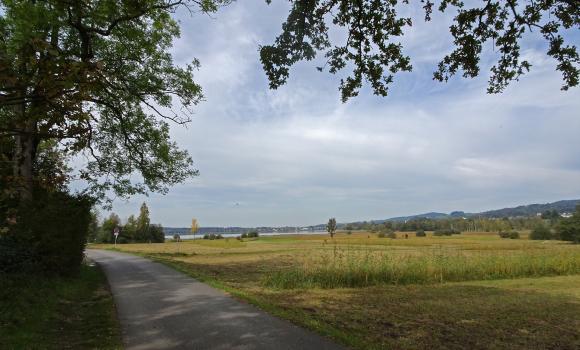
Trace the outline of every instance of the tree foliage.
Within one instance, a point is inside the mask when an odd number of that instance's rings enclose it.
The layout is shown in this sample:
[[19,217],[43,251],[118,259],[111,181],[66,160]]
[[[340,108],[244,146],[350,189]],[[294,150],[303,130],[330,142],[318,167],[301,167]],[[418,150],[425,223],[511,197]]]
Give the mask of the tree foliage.
[[563,219],[560,221],[556,227],[556,232],[560,239],[576,243],[580,243],[580,205],[578,205],[575,212],[573,213],[572,217]]
[[334,218],[330,218],[326,226],[326,230],[330,235],[332,239],[336,231],[337,227],[336,219]]
[[124,225],[122,225],[119,216],[112,212],[109,217],[104,220],[100,229],[100,234],[97,240],[101,243],[114,243],[114,232],[115,228],[120,228],[120,233],[116,243],[155,243],[164,242],[165,238],[164,232],[162,226],[150,223],[149,210],[145,202],[140,206],[140,212],[138,216],[130,215]]
[[200,63],[196,60],[183,67],[176,66],[168,52],[174,38],[179,37],[179,25],[170,15],[180,6],[212,13],[224,1],[196,0],[122,0],[67,1],[63,0],[33,1],[1,0],[0,6],[0,136],[12,138],[14,145],[10,160],[14,167],[14,184],[23,196],[29,197],[39,174],[32,169],[38,161],[38,146],[45,141],[55,142],[61,155],[83,157],[87,162],[78,175],[89,184],[88,193],[101,198],[109,191],[121,197],[152,191],[165,193],[167,187],[197,173],[188,154],[169,139],[169,121],[181,124],[188,122],[192,108],[203,99],[201,88],[193,79],[193,73]]
[[[390,0],[297,0],[292,2],[292,7],[280,34],[273,44],[260,47],[261,61],[272,88],[277,88],[287,81],[291,66],[302,60],[313,60],[319,52],[324,52],[326,64],[318,70],[328,69],[330,73],[335,74],[344,69],[350,69],[351,73],[341,81],[339,89],[344,101],[357,95],[365,79],[369,83],[376,95],[386,96],[396,73],[412,70],[411,58],[404,53],[400,39],[416,19],[403,15],[406,6],[417,6],[417,2]],[[531,0],[527,1],[509,0],[505,1],[491,0],[465,2],[456,0],[422,0],[425,21],[430,21],[435,8],[442,13],[453,11],[455,16],[449,29],[454,41],[452,51],[443,57],[433,75],[435,80],[446,81],[452,76],[461,72],[464,77],[474,77],[480,75],[480,62],[484,45],[490,42],[497,54],[497,61],[491,68],[488,93],[502,92],[509,84],[530,70],[531,64],[521,56],[521,46],[527,34],[540,35],[547,43],[547,54],[557,61],[557,69],[563,76],[563,90],[579,85],[580,61],[577,48],[565,40],[563,32],[580,28],[580,6],[577,0]],[[348,33],[345,41],[339,44],[331,42],[329,32],[333,29],[343,29]]]
[[534,227],[532,231],[530,232],[529,239],[536,240],[549,240],[553,238],[552,232],[551,231],[549,227],[548,227],[544,224],[539,224],[538,226]]

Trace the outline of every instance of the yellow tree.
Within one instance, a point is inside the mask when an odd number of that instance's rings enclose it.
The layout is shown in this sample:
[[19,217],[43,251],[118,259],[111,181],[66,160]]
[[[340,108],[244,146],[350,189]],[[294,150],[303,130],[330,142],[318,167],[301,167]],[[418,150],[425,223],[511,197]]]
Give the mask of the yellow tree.
[[192,217],[191,230],[191,231],[194,236],[194,241],[195,239],[195,234],[198,230],[199,228],[197,219],[193,218]]

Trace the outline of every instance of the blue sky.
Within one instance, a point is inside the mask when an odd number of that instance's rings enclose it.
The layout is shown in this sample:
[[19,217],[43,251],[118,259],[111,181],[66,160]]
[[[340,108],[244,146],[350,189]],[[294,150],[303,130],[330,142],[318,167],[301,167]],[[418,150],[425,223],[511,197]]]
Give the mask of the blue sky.
[[[341,104],[338,86],[341,74],[335,76],[315,70],[320,61],[301,63],[293,68],[288,84],[275,91],[270,90],[259,61],[258,46],[272,42],[288,12],[287,1],[276,1],[268,7],[263,0],[233,2],[212,16],[178,13],[183,33],[172,49],[175,61],[183,64],[197,57],[202,65],[195,79],[203,86],[206,100],[196,108],[192,123],[186,127],[172,127],[172,137],[192,155],[201,175],[173,188],[166,196],[135,197],[126,202],[116,200],[113,210],[124,218],[137,211],[143,200],[148,203],[153,221],[168,226],[188,226],[194,216],[202,226],[308,225],[322,223],[335,216],[339,222],[382,218],[432,211],[477,211],[528,203],[580,198],[580,88],[560,92],[562,82],[553,60],[545,55],[545,44],[534,34],[526,40],[522,53],[533,65],[531,72],[500,95],[486,95],[489,66],[495,57],[492,50],[482,58],[482,75],[476,79],[455,78],[444,84],[432,81],[432,73],[438,61],[450,49],[449,16],[437,13],[431,23],[417,22],[402,40],[412,60],[414,71],[397,75],[388,98],[375,97],[366,86],[357,98]],[[344,33],[336,30],[331,36],[339,40]],[[580,45],[575,34],[573,43]]]

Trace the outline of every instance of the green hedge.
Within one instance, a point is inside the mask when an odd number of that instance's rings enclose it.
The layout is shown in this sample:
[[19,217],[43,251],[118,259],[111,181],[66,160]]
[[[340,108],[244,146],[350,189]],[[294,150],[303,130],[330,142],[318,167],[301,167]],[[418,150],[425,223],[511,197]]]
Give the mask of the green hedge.
[[16,223],[8,227],[8,231],[0,235],[0,271],[9,272],[31,271],[44,273],[65,275],[77,272],[83,259],[90,218],[90,210],[93,203],[88,197],[76,196],[61,192],[36,192],[34,200],[20,205],[16,210]]

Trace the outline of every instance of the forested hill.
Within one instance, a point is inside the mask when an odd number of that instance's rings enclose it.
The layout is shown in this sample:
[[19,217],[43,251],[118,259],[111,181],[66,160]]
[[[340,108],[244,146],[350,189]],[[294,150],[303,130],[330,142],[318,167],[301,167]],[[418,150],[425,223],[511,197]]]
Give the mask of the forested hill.
[[395,217],[384,220],[375,220],[372,222],[379,223],[386,221],[404,221],[422,218],[435,219],[443,219],[457,217],[470,217],[477,216],[489,218],[517,217],[520,216],[533,216],[538,213],[542,213],[549,210],[555,210],[560,213],[570,213],[574,211],[577,204],[580,204],[580,199],[576,199],[574,200],[563,200],[555,202],[543,204],[535,204],[523,205],[515,207],[493,210],[477,213],[466,213],[462,211],[456,211],[449,214],[433,212],[409,216],[399,217]]
[[528,216],[535,215],[538,213],[542,213],[548,210],[555,210],[560,213],[573,212],[577,204],[580,204],[580,198],[575,200],[563,200],[551,203],[543,204],[536,204],[524,205],[512,208],[507,208],[496,210],[487,211],[475,215],[492,218],[493,217],[505,217]]

